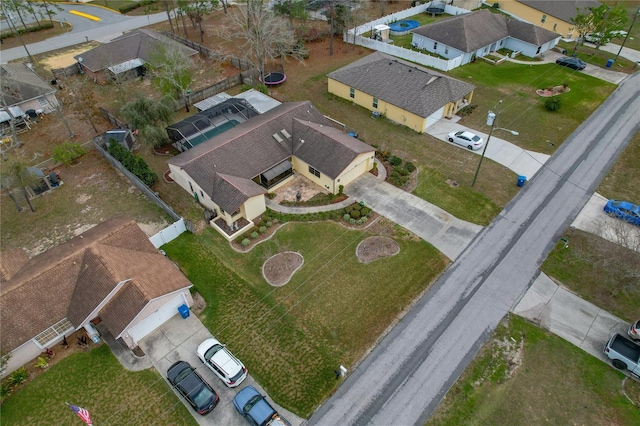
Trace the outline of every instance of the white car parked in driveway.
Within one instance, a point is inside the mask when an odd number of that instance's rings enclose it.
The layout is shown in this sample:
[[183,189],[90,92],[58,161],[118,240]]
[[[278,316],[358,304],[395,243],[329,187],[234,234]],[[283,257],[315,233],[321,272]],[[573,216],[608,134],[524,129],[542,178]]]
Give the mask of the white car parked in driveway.
[[448,134],[448,141],[454,143],[464,146],[471,150],[476,150],[482,147],[485,141],[482,138],[467,130],[463,131],[453,132]]
[[216,338],[210,338],[201,343],[197,350],[197,355],[202,362],[209,368],[230,388],[240,385],[247,376],[247,370],[243,364],[223,345]]

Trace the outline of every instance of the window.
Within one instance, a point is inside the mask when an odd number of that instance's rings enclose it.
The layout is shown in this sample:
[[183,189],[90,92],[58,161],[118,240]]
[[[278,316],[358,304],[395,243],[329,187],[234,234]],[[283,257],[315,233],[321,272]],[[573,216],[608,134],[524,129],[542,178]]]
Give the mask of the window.
[[309,173],[316,176],[316,177],[320,178],[320,172],[312,167],[310,165],[309,167]]
[[439,43],[435,42],[434,43],[433,49],[436,50],[437,50],[438,44]]
[[204,194],[202,190],[200,190],[200,194],[202,198],[204,198]]
[[354,88],[350,88],[350,96],[351,98],[355,98],[355,90]]
[[500,41],[500,46],[503,46],[504,44],[504,39]]
[[557,28],[557,24],[556,22],[553,26],[553,31],[555,32]]
[[448,46],[445,46],[445,52],[443,53],[448,54],[449,52]]
[[378,98],[373,98],[373,105],[372,103],[373,108],[378,108]]
[[191,182],[189,180],[189,186],[192,193],[194,192],[194,190]]
[[547,16],[543,14],[542,17],[541,22],[544,23],[545,23]]
[[68,332],[72,331],[74,328],[68,319],[64,317],[64,319],[55,324],[46,330],[42,332],[35,337],[36,343],[42,348],[47,347],[49,343],[62,336]]
[[538,46],[536,53],[536,55],[540,53],[541,49],[541,46]]
[[39,97],[38,100],[40,104],[41,108],[42,106],[43,108],[48,106],[48,104],[47,100],[43,97]]

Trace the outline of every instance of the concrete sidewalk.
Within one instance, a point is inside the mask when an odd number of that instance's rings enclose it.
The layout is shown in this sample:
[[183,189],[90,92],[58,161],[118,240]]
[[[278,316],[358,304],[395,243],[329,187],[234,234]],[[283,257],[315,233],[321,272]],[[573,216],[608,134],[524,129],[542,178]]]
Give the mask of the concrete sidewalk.
[[548,330],[610,365],[610,361],[602,352],[604,346],[612,334],[616,332],[626,336],[629,325],[628,323],[588,302],[558,285],[550,278],[541,272],[516,306],[511,312],[525,318]]

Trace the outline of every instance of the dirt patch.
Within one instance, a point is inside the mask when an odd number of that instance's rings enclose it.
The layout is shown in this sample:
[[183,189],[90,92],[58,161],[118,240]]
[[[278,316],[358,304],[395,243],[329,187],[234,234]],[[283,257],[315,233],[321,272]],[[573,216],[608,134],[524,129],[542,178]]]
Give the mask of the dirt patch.
[[398,254],[400,250],[398,243],[394,240],[388,237],[379,236],[375,236],[364,239],[356,248],[356,254],[359,261],[366,264],[378,259]]
[[77,61],[73,56],[79,55],[98,46],[98,43],[90,43],[88,44],[84,44],[79,47],[73,49],[53,56],[48,57],[39,61],[39,64],[43,66],[46,70],[50,70],[55,69],[64,68],[77,63]]
[[205,300],[201,295],[201,294],[197,292],[192,292],[193,303],[191,307],[191,310],[195,316],[200,316],[206,307],[207,305]]
[[289,282],[294,273],[303,265],[304,259],[302,255],[296,252],[284,252],[275,255],[266,260],[263,265],[262,272],[265,279],[271,286],[282,286]]

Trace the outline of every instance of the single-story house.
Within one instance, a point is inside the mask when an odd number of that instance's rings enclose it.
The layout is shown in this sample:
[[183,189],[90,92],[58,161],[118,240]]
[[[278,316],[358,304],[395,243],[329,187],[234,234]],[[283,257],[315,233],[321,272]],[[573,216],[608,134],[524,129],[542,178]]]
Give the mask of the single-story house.
[[[334,194],[338,193],[341,185],[345,186],[362,174],[373,168],[375,149],[361,141],[333,127],[331,122],[308,101],[284,103],[260,115],[255,116],[215,136],[168,160],[171,178],[214,214],[214,219],[209,223],[230,241],[253,226],[250,222],[266,211],[265,194],[273,191],[293,178],[294,170]],[[226,225],[230,231],[224,230],[216,222]]]
[[[1,95],[3,109],[0,113],[0,123],[8,123],[11,117],[19,120],[19,123],[26,119],[26,112],[31,110],[35,113],[39,114],[52,112],[59,104],[56,95],[57,90],[37,74],[27,65],[20,63],[0,64],[0,80],[2,87]],[[5,105],[9,107],[9,113],[4,107]]]
[[188,57],[197,58],[198,52],[156,32],[149,30],[139,29],[125,34],[95,48],[74,57],[78,62],[78,66],[88,77],[93,78],[95,82],[104,83],[116,78],[125,79],[144,75],[146,71],[145,64],[152,62],[154,55],[161,46],[172,46],[183,51]]
[[559,34],[568,39],[574,38],[579,36],[574,27],[571,21],[579,13],[589,14],[590,9],[599,7],[602,4],[594,0],[496,0],[499,9],[539,27],[547,29]]
[[560,39],[560,35],[540,27],[500,14],[485,9],[479,11],[463,14],[440,20],[434,23],[420,27],[413,31],[412,44],[416,47],[440,55],[449,59],[462,57],[461,65],[472,62],[477,57],[483,57],[502,48],[520,52],[527,57],[534,57],[544,53],[554,47]]
[[0,261],[1,282],[0,287],[0,345],[3,352],[11,355],[4,374],[8,374],[38,356],[47,348],[51,348],[75,331],[85,328],[90,336],[96,333],[92,325],[101,321],[116,339],[121,339],[129,348],[134,348],[142,338],[176,314],[179,306],[193,304],[189,289],[193,285],[161,252],[157,250],[134,221],[117,215],[74,238],[30,259],[22,250],[16,249],[3,252]]
[[375,52],[359,60],[328,74],[328,92],[348,100],[371,111],[376,115],[382,115],[393,121],[404,125],[418,132],[422,132],[442,118],[451,118],[457,111],[471,102],[475,87],[470,84],[379,52]]

